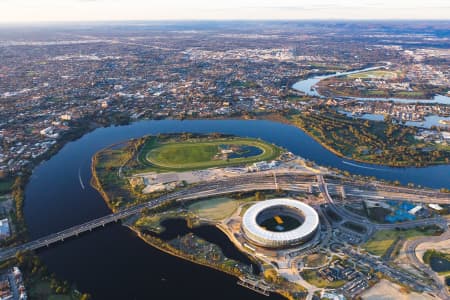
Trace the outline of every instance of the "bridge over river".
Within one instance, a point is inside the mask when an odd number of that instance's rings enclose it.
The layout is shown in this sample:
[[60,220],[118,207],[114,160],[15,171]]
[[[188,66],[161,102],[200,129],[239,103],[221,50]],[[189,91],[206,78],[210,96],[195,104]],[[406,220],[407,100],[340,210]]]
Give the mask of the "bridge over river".
[[[237,192],[247,192],[261,190],[283,190],[287,191],[311,193],[314,188],[322,193],[324,200],[333,205],[333,201],[328,193],[323,177],[320,175],[307,173],[291,172],[262,172],[258,173],[252,173],[237,177],[213,181],[209,181],[159,197],[144,203],[131,207],[123,209],[119,211],[66,229],[17,246],[0,250],[0,262],[14,257],[17,253],[36,250],[84,233],[106,225],[126,218],[139,213],[144,209],[149,208],[153,208],[170,201],[182,201],[222,195]],[[386,224],[385,229],[392,227],[401,227],[401,224]],[[450,204],[450,197],[444,201]],[[435,221],[442,224],[442,218]],[[433,220],[429,220],[427,224],[434,223]],[[348,218],[352,215],[344,215]]]

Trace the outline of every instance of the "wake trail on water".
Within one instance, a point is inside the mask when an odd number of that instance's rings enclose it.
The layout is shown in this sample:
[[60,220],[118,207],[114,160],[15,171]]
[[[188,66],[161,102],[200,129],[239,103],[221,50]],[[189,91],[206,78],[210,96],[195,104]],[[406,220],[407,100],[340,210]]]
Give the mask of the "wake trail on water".
[[354,163],[348,162],[343,160],[342,162],[345,164],[360,168],[366,169],[373,170],[385,171],[385,169],[378,168],[365,166],[356,164]]
[[78,172],[78,176],[81,188],[84,190],[85,190],[85,188],[84,184],[82,180],[81,173],[81,168],[79,168]]

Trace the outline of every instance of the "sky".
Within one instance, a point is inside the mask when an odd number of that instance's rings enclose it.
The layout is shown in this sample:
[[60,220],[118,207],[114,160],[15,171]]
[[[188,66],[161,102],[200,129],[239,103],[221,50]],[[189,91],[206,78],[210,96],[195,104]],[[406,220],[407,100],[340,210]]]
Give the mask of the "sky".
[[292,19],[296,20],[323,19],[431,19],[450,20],[450,0],[311,0],[307,1],[303,0],[162,0],[158,1],[154,0],[0,0],[0,23],[79,21],[138,20],[237,20],[241,19],[250,20],[269,20]]

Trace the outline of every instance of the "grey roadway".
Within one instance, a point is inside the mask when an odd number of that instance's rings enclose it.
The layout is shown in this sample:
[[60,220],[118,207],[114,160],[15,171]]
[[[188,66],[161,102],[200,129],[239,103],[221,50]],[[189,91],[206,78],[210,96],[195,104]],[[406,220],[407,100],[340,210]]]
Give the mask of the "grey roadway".
[[[13,257],[17,254],[16,253],[35,250],[52,244],[94,229],[120,220],[136,214],[147,208],[153,208],[160,205],[165,202],[176,200],[178,201],[195,199],[237,192],[253,191],[260,190],[273,190],[280,189],[290,191],[303,191],[307,192],[309,185],[318,183],[321,191],[327,200],[333,203],[332,199],[329,195],[323,177],[320,175],[316,177],[311,174],[299,174],[299,172],[281,172],[276,175],[276,182],[274,176],[275,173],[261,173],[246,174],[242,176],[229,178],[224,180],[210,181],[171,193],[135,206],[123,209],[119,211],[64,230],[23,244],[18,246],[0,250],[0,262]],[[354,214],[345,215],[351,219],[355,218]],[[361,221],[359,215],[357,220]],[[402,225],[396,225],[397,228]],[[368,222],[367,218],[364,222]]]
[[[379,230],[381,229],[406,228],[417,226],[434,225],[440,226],[447,231],[439,237],[427,237],[416,239],[407,245],[407,254],[410,261],[432,278],[436,285],[436,293],[442,300],[450,300],[450,296],[448,292],[447,286],[445,286],[435,272],[433,272],[430,268],[419,261],[416,254],[415,249],[420,243],[427,242],[439,242],[450,238],[450,231],[447,222],[444,218],[438,217],[427,219],[410,221],[399,224],[374,224],[365,218],[363,218],[347,211],[335,205],[334,201],[328,192],[327,186],[322,175],[316,175],[320,190],[332,208],[341,216],[354,221],[358,221],[368,227],[369,231],[375,228]],[[375,261],[369,256],[364,256],[354,253],[351,249],[347,254],[359,255],[358,259],[365,260],[377,268],[384,273],[387,272],[399,278],[404,277],[404,279],[413,282],[415,281],[405,274],[401,274],[396,270],[380,262]]]
[[[160,205],[165,202],[176,200],[187,200],[237,192],[260,190],[273,190],[277,189],[273,176],[268,176],[265,174],[262,176],[246,176],[238,180],[234,178],[227,181],[212,181],[205,184],[182,190],[156,198],[145,203],[128,208],[119,211],[64,230],[23,244],[18,246],[0,250],[0,262],[13,257],[18,253],[35,250],[83,233],[106,225],[120,220],[136,214],[147,208],[153,208]],[[280,187],[287,190],[292,189],[297,191],[300,187],[280,185]]]
[[412,263],[420,270],[424,272],[434,280],[437,285],[437,287],[440,291],[438,295],[441,299],[450,299],[450,295],[448,292],[447,286],[443,284],[437,273],[430,269],[430,267],[423,263],[419,260],[416,253],[416,249],[419,244],[427,242],[436,243],[446,240],[450,239],[450,229],[443,234],[439,236],[419,238],[411,241],[407,241],[407,243],[405,247],[407,256],[411,263]]

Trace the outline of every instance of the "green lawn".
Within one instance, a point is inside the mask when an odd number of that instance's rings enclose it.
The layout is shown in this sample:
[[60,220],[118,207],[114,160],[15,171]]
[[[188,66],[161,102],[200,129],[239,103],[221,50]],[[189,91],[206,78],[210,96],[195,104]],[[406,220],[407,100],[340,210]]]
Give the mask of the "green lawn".
[[14,180],[10,178],[6,178],[8,179],[0,179],[0,195],[8,193],[11,191]]
[[249,203],[244,205],[243,206],[241,209],[240,214],[241,218],[249,208],[253,205],[255,204],[253,203]]
[[42,280],[38,281],[33,281],[32,285],[30,286],[28,291],[30,299],[43,300],[76,300],[80,299],[81,295],[76,291],[72,291],[67,294],[61,295],[55,293],[50,286],[50,282],[47,280]]
[[147,157],[154,164],[172,167],[175,165],[194,164],[200,163],[213,160],[214,157],[219,151],[218,145],[212,144],[205,144],[174,144],[164,145],[155,149],[151,151]]
[[347,75],[347,77],[352,78],[360,78],[369,79],[373,78],[374,79],[378,78],[385,79],[392,79],[396,78],[399,74],[399,72],[390,71],[384,70],[374,70],[370,71],[358,73]]
[[311,254],[307,256],[304,258],[305,266],[310,267],[312,268],[321,266],[327,262],[327,255],[320,253],[314,253],[316,254]]
[[[170,170],[171,171],[193,170],[214,167],[235,165],[275,159],[280,155],[280,148],[265,142],[253,139],[235,138],[230,139],[219,139],[211,141],[197,140],[193,139],[192,141],[184,142],[175,142],[159,143],[152,139],[144,145],[139,159],[142,164],[146,162],[160,171]],[[260,154],[248,157],[243,157],[228,159],[223,159],[218,157],[220,145],[231,146],[247,146],[259,148],[262,152]]]
[[326,288],[335,289],[343,286],[346,282],[347,281],[341,280],[331,282],[325,279],[323,279],[319,276],[315,270],[305,270],[301,272],[301,276],[309,283],[319,288]]
[[[128,177],[134,173],[153,172],[172,172],[196,170],[214,167],[252,163],[257,161],[277,159],[282,150],[276,146],[254,139],[209,136],[187,137],[173,134],[171,135],[149,136],[133,140],[101,150],[94,157],[94,183],[103,189],[107,195],[106,200],[111,209],[116,209],[144,202],[159,195],[156,193],[146,195],[142,193],[143,183],[138,181],[131,184]],[[232,148],[238,158],[228,159],[216,156],[221,145],[240,145]]]
[[224,197],[220,197],[222,198],[217,198],[204,200],[196,202],[190,205],[188,209],[193,213],[201,218],[203,218],[215,221],[220,221],[225,219],[231,216],[234,211],[238,208],[242,201]]
[[185,212],[181,212],[178,210],[169,210],[163,213],[147,215],[141,215],[139,219],[134,222],[134,226],[142,229],[146,229],[157,233],[161,233],[165,228],[160,224],[164,221],[168,219],[183,218],[187,218],[188,214]]
[[422,97],[426,97],[425,93],[420,91],[400,91],[402,92],[397,92],[396,95],[403,97],[408,97],[415,98]]
[[399,237],[407,239],[413,238],[415,237],[432,235],[436,233],[435,229],[420,230],[418,229],[412,229],[403,231],[397,230],[387,230],[377,231],[373,237],[366,243],[362,247],[372,254],[380,256],[384,255],[384,254],[395,241]]

